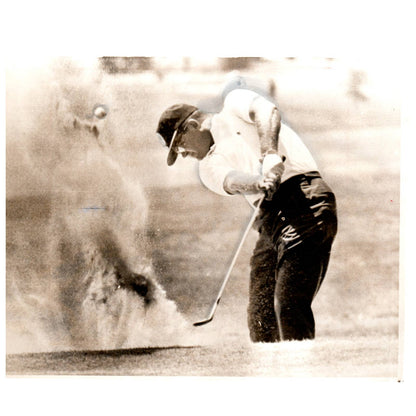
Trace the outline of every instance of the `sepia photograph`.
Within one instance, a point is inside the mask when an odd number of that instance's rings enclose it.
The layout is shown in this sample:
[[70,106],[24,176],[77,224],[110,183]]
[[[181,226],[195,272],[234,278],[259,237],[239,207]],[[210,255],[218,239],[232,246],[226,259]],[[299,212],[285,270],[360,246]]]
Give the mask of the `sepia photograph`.
[[409,415],[415,412],[412,400],[414,360],[412,252],[414,228],[413,182],[414,88],[410,23],[412,12],[406,12],[405,1],[393,2],[255,2],[136,2],[62,2],[17,0],[1,6],[2,72],[4,157],[3,294],[3,345],[2,412],[15,415],[106,415],[139,413],[192,415],[267,414]]
[[363,60],[357,61],[330,58],[101,56],[96,58],[52,57],[34,62],[14,60],[6,72],[6,374],[16,375],[282,376],[400,378],[399,351],[400,102],[399,87],[390,66]]

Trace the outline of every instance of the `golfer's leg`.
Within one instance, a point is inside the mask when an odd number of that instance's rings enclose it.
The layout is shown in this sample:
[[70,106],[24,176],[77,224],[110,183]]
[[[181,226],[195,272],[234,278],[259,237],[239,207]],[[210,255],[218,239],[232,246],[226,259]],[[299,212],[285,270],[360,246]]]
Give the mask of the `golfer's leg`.
[[248,319],[248,324],[251,340],[254,342],[274,342],[278,340],[278,335],[276,317],[274,310],[275,272],[277,257],[276,252],[274,249],[272,243],[268,237],[260,234],[251,259],[251,268],[249,294]]
[[315,335],[315,322],[311,306],[313,299],[323,280],[328,259],[323,258],[320,252],[315,250],[311,253],[301,244],[297,247],[287,250],[280,262],[277,272],[277,280],[275,294],[275,307],[276,315],[279,326],[279,332],[281,340],[294,340],[313,339]]

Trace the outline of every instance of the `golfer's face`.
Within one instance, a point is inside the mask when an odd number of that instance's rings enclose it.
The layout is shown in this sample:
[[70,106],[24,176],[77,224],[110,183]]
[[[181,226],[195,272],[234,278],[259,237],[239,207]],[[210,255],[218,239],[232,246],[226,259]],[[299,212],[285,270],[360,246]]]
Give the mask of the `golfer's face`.
[[203,159],[209,150],[209,142],[206,137],[206,132],[200,130],[194,126],[187,125],[181,133],[176,149],[176,152],[184,157],[190,156],[195,158],[199,160]]

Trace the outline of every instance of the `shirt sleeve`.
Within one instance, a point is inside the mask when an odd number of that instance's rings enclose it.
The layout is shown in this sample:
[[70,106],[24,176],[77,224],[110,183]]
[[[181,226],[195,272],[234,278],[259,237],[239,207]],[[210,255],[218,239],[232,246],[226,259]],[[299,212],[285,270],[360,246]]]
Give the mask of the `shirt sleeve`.
[[199,174],[201,181],[207,188],[216,193],[223,196],[232,196],[225,191],[223,186],[225,178],[229,172],[233,170],[226,162],[224,158],[220,155],[211,155],[199,162]]
[[250,117],[250,107],[253,100],[259,96],[256,92],[250,90],[242,89],[236,89],[228,93],[224,101],[224,110],[228,111],[234,114],[239,117],[243,120],[248,123],[253,123]]

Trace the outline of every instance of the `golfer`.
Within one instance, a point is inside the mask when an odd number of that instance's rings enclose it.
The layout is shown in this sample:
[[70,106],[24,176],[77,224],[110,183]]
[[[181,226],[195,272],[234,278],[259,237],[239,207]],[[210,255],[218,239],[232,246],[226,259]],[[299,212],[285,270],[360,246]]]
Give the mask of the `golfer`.
[[311,305],[323,281],[328,265],[331,248],[337,229],[336,203],[334,194],[321,177],[314,159],[298,135],[282,121],[279,111],[275,104],[262,96],[248,89],[236,88],[226,95],[222,110],[218,113],[208,113],[188,104],[173,105],[164,111],[159,120],[157,134],[168,150],[167,165],[173,165],[180,153],[183,157],[191,156],[199,160],[199,172],[202,183],[215,193],[226,196],[243,194],[251,205],[256,205],[262,196],[266,194],[255,222],[259,235],[251,260],[248,318],[250,337],[253,342],[270,342],[311,339],[315,338],[315,323]]

